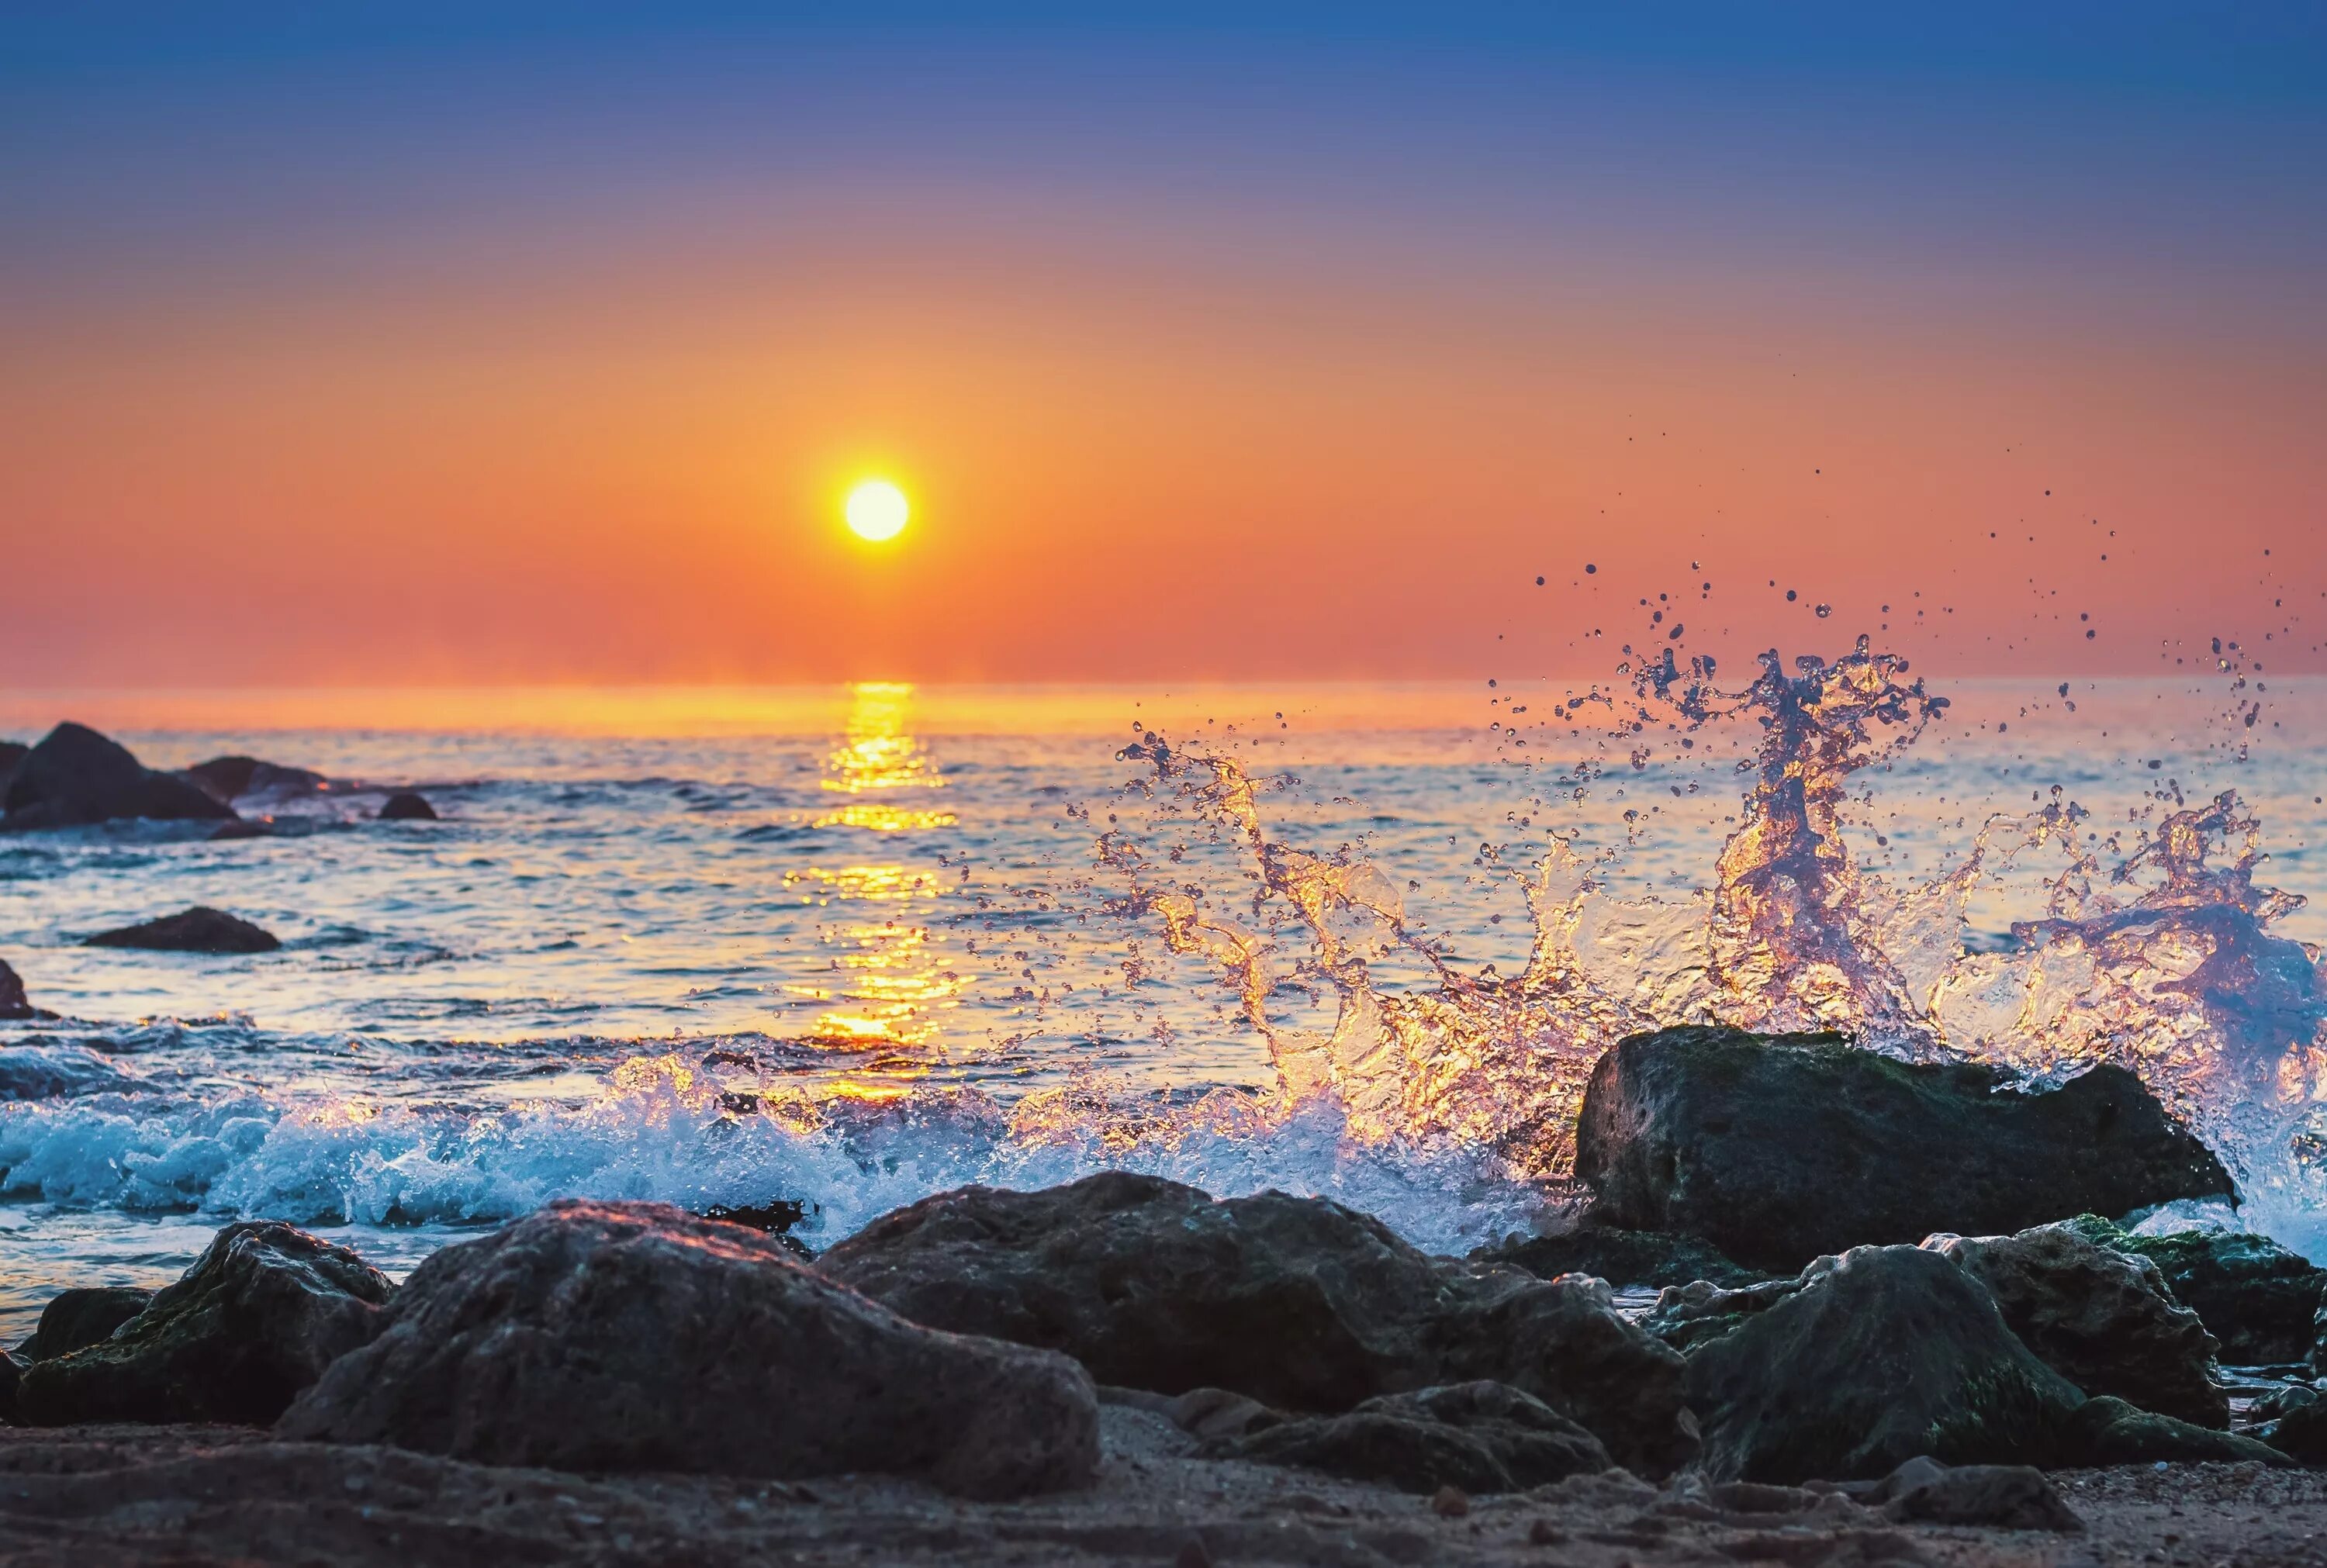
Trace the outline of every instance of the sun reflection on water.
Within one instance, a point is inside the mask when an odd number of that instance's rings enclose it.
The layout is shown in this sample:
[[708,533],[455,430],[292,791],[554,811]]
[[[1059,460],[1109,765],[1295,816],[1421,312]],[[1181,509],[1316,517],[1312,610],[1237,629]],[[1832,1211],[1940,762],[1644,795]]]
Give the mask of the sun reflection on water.
[[906,806],[881,797],[891,791],[942,789],[947,782],[924,744],[907,729],[914,687],[910,683],[859,682],[851,686],[852,705],[844,742],[827,758],[822,789],[846,796],[874,796],[872,799],[854,799],[817,819],[817,827],[843,826],[882,832],[937,829],[956,825],[955,815],[939,807]]

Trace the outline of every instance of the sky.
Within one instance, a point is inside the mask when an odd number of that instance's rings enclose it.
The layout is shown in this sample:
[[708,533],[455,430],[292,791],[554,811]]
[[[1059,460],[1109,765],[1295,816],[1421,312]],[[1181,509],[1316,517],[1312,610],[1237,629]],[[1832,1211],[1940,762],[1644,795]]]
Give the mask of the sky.
[[[0,23],[0,675],[16,687],[659,682],[1274,680],[1603,674],[1644,639],[1718,653],[1836,651],[1860,631],[1942,672],[2148,675],[2229,639],[2270,669],[2327,671],[2327,14],[2314,5],[1771,6],[97,5]],[[878,548],[844,531],[842,496],[876,473],[912,497],[912,525]]]

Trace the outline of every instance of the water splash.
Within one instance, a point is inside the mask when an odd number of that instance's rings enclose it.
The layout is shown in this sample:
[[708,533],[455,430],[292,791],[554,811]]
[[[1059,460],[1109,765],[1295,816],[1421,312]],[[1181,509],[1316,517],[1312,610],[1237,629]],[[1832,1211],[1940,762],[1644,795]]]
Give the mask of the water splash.
[[[2318,951],[2268,929],[2301,901],[2257,883],[2259,828],[2233,794],[2163,816],[2111,864],[2073,801],[1990,819],[1961,861],[1924,882],[1894,881],[1859,863],[1848,819],[1853,776],[1896,760],[1949,705],[1863,638],[1839,659],[1762,658],[1756,679],[1729,691],[1706,659],[1628,664],[1629,696],[1595,689],[1564,702],[1559,714],[1606,714],[1636,772],[1653,760],[1648,741],[1744,723],[1759,727],[1736,826],[1722,846],[1712,887],[1690,897],[1618,899],[1606,887],[1611,853],[1587,857],[1565,837],[1520,864],[1481,845],[1478,863],[1518,886],[1533,928],[1529,957],[1517,975],[1463,963],[1407,912],[1394,880],[1357,848],[1300,848],[1263,809],[1277,781],[1252,777],[1223,749],[1181,749],[1149,731],[1121,754],[1145,769],[1136,787],[1171,816],[1241,853],[1246,880],[1230,897],[1124,829],[1099,839],[1099,860],[1123,888],[1117,911],[1159,921],[1171,950],[1214,962],[1269,1048],[1285,1107],[1330,1100],[1360,1138],[1425,1142],[1449,1138],[1492,1151],[1516,1176],[1563,1175],[1584,1078],[1605,1047],[1629,1031],[1683,1022],[1720,1022],[1757,1030],[1840,1028],[1866,1046],[1913,1059],[1983,1057],[2054,1078],[2106,1059],[2135,1069],[2222,1153],[2252,1199],[2299,1230],[2327,1191],[2327,979]],[[2045,917],[2014,922],[2004,951],[1967,951],[1965,910],[1974,894],[2050,854],[2065,863],[2044,875]],[[1331,1022],[1309,1025],[1298,999],[1313,981],[1332,992]],[[1593,776],[1588,765],[1573,770],[1579,798]]]

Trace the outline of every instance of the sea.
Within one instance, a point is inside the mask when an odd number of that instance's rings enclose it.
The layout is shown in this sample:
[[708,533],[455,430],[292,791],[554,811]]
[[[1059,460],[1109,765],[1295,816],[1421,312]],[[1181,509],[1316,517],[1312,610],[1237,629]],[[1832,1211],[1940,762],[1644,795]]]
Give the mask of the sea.
[[[167,1282],[232,1218],[276,1217],[343,1241],[397,1274],[436,1247],[562,1196],[660,1199],[696,1209],[798,1205],[799,1239],[820,1248],[902,1203],[967,1182],[1026,1187],[1124,1166],[1235,1194],[1276,1188],[1351,1203],[1431,1250],[1459,1253],[1538,1223],[1562,1201],[1574,1106],[1592,1061],[1621,1033],[1672,1021],[1847,1028],[1870,1050],[1999,1059],[2041,1078],[2112,1059],[2135,1067],[2232,1161],[2247,1202],[2148,1222],[2252,1225],[2327,1258],[2312,1106],[2325,1095],[2327,683],[2262,676],[2230,658],[2158,680],[1936,679],[1859,648],[1736,677],[1647,665],[1609,679],[1289,686],[621,688],[0,692],[0,735],[29,742],[66,718],[100,727],[157,768],[245,754],[324,777],[238,801],[262,835],[220,840],[206,824],[136,823],[0,836],[0,951],[54,1021],[0,1024],[0,1335],[14,1340],[61,1287]],[[202,904],[276,933],[278,952],[216,957],[86,947],[89,935]],[[437,821],[379,820],[388,790],[431,800]]]

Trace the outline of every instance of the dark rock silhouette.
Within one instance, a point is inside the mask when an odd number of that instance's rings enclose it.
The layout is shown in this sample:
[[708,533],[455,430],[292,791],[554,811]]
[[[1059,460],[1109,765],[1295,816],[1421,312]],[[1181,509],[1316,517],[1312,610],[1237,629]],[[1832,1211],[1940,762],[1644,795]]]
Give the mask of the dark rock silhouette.
[[199,905],[183,912],[135,926],[111,930],[85,938],[82,946],[211,954],[252,954],[277,950],[280,940],[257,925],[216,910]]
[[408,791],[391,794],[382,805],[378,815],[380,820],[437,820],[439,815],[422,795]]
[[2154,1264],[2175,1299],[2197,1313],[2221,1345],[2220,1358],[2229,1364],[2244,1366],[2300,1363],[2311,1353],[2323,1296],[2327,1296],[2327,1272],[2265,1236],[2241,1232],[2191,1230],[2157,1236],[2138,1236],[2097,1216],[2084,1215],[2073,1222],[2081,1232],[2102,1246],[2141,1256]]
[[2069,1224],[2055,1224],[2002,1237],[1932,1237],[1921,1245],[1952,1260],[1987,1287],[2012,1331],[2042,1360],[2088,1394],[2117,1395],[2154,1412],[2216,1429],[2229,1425],[2229,1397],[2217,1381],[2216,1341],[2195,1313],[2174,1301],[2154,1262],[2102,1247]]
[[52,1018],[56,1015],[35,1007],[30,1002],[20,976],[5,960],[0,960],[0,1021],[21,1021]]
[[933,1197],[886,1216],[823,1254],[818,1268],[918,1322],[1066,1351],[1105,1383],[1173,1395],[1209,1386],[1299,1413],[1340,1413],[1378,1395],[1487,1378],[1516,1386],[1586,1427],[1628,1468],[1661,1476],[1687,1461],[1695,1447],[1694,1423],[1681,1404],[1679,1356],[1621,1317],[1600,1281],[1575,1276],[1547,1283],[1517,1270],[1428,1257],[1369,1217],[1329,1201],[1270,1192],[1227,1201],[1159,1178],[1109,1171],[1045,1191],[1021,1193],[973,1187]]
[[17,768],[31,748],[24,743],[10,741],[0,741],[0,800],[5,800],[6,792]]
[[314,792],[328,783],[322,774],[239,755],[213,758],[183,770],[183,775],[217,800],[229,805],[245,795],[281,795]]
[[1479,1494],[1517,1491],[1613,1467],[1606,1449],[1584,1429],[1527,1394],[1498,1383],[1483,1381],[1372,1398],[1346,1414],[1289,1420],[1237,1437],[1214,1440],[1200,1451],[1203,1457],[1301,1467],[1347,1479],[1377,1481],[1425,1496],[1448,1485]]
[[147,769],[125,748],[87,726],[68,723],[58,725],[19,761],[1,802],[0,830],[23,831],[91,825],[116,819],[144,817],[168,820],[226,820],[235,812],[184,777]]
[[1627,1039],[1603,1057],[1591,1076],[1579,1120],[1575,1173],[1595,1190],[1592,1215],[1598,1224],[1699,1237],[1744,1265],[1786,1271],[1855,1245],[1917,1242],[1930,1233],[2008,1234],[2086,1212],[2121,1213],[2177,1199],[2236,1197],[2222,1163],[2128,1071],[2102,1065],[2049,1092],[2021,1092],[2009,1074],[1985,1065],[1912,1066],[1824,1037],[1758,1036],[1719,1027],[1686,1027]]
[[220,1230],[192,1267],[107,1338],[61,1358],[35,1360],[25,1371],[19,1395],[19,1417],[28,1424],[51,1425],[97,1421],[268,1423],[337,1358],[369,1340],[381,1326],[380,1308],[391,1290],[387,1279],[351,1252],[282,1223],[243,1220]]
[[33,1334],[16,1348],[15,1355],[27,1362],[58,1358],[105,1341],[123,1324],[145,1311],[155,1293],[133,1287],[79,1287],[65,1290],[45,1306]]
[[857,1470],[917,1476],[967,1496],[1005,1497],[1087,1485],[1098,1465],[1098,1405],[1089,1377],[1065,1358],[988,1339],[939,1334],[913,1324],[796,1263],[773,1238],[659,1204],[554,1203],[487,1237],[446,1247],[425,1261],[397,1294],[380,1338],[339,1362],[285,1414],[277,1432],[293,1439],[379,1443],[489,1462],[595,1471],[678,1470],[791,1478]]

